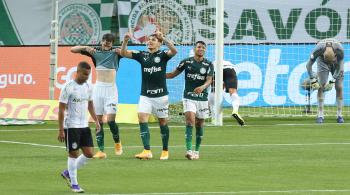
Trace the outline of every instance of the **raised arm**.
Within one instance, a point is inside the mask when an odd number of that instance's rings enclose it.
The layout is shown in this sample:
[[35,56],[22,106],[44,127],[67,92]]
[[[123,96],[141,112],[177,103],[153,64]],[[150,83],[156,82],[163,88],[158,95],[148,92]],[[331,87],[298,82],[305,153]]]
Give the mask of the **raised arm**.
[[126,33],[124,37],[124,39],[121,47],[120,54],[121,56],[129,58],[132,58],[132,51],[128,50],[127,49],[127,45],[129,40],[131,36],[130,33]]
[[71,52],[74,53],[80,53],[85,51],[86,52],[90,53],[92,55],[97,51],[93,48],[88,46],[75,46],[71,48]]
[[157,37],[163,41],[163,43],[170,49],[167,51],[167,55],[171,57],[177,54],[177,50],[173,43],[171,43],[173,42],[164,37],[162,33],[159,31],[156,32]]

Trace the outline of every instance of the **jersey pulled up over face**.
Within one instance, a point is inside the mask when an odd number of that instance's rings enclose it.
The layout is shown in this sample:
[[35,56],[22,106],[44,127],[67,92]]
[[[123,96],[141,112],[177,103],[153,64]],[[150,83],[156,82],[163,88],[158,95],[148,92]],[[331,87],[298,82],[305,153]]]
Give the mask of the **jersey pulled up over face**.
[[132,51],[132,58],[139,62],[141,65],[142,78],[141,95],[148,97],[161,97],[169,94],[168,93],[166,82],[166,70],[167,62],[172,58],[166,54],[168,53],[164,50],[160,50],[154,53],[151,53],[147,51]]
[[[344,50],[340,42],[335,39],[326,39],[319,41],[312,53],[308,62],[306,66],[309,74],[310,78],[312,78],[316,77],[316,74],[312,72],[312,65],[317,59],[318,68],[324,70],[329,70],[332,74],[333,78],[337,79],[341,77],[344,69]],[[332,47],[334,52],[336,56],[336,58],[335,62],[330,64],[325,61],[323,55],[325,51],[327,46],[328,46]]]
[[59,98],[59,102],[67,104],[67,107],[65,112],[64,127],[67,128],[83,128],[88,127],[88,102],[92,100],[92,85],[87,83],[79,84],[72,80],[71,80],[62,88],[61,93]]
[[96,68],[96,70],[105,70],[114,69],[117,71],[119,67],[119,62],[122,57],[116,53],[116,48],[114,47],[109,50],[102,50],[102,48],[100,47],[95,47],[93,48],[97,51],[92,55],[85,51],[81,51],[81,54],[91,57],[94,64]]
[[185,70],[185,87],[183,95],[184,99],[188,99],[200,101],[207,101],[208,99],[208,93],[207,89],[203,90],[203,92],[199,94],[194,93],[194,89],[202,85],[206,82],[208,76],[213,76],[214,70],[213,64],[208,60],[206,59],[200,62],[198,62],[192,57],[184,59],[180,63],[176,69],[181,72]]

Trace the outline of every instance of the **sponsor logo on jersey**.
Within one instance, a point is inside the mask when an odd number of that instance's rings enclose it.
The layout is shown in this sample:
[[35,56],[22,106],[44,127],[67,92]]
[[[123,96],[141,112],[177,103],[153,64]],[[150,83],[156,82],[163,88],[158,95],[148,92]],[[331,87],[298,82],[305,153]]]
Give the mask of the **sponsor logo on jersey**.
[[159,72],[162,70],[161,67],[157,67],[153,66],[149,68],[144,68],[143,70],[144,72],[152,74],[152,73]]
[[203,76],[199,74],[195,73],[197,74],[193,74],[189,73],[188,72],[187,77],[194,80],[205,80],[205,76]]
[[158,88],[160,89],[148,90],[146,92],[147,94],[151,94],[152,95],[160,93],[161,93],[165,90],[162,88]]
[[205,95],[202,93],[197,94],[194,92],[187,92],[187,95],[193,97],[202,97]]

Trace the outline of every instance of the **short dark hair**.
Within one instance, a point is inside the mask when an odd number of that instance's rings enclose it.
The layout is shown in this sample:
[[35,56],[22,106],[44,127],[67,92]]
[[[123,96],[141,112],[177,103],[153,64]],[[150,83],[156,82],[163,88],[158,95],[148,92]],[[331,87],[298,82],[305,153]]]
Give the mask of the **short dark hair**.
[[111,33],[107,33],[103,35],[102,40],[111,41],[109,42],[114,42],[115,38],[115,36]]
[[206,43],[203,41],[197,41],[196,43],[195,41],[195,46],[197,46],[197,44],[201,44],[205,46],[206,48]]
[[89,65],[90,64],[85,61],[80,61],[82,62],[79,62],[77,69],[80,70],[78,69],[82,69],[91,70],[91,66]]
[[159,38],[158,37],[156,34],[152,34],[147,37],[155,37],[158,41],[162,43],[162,40]]

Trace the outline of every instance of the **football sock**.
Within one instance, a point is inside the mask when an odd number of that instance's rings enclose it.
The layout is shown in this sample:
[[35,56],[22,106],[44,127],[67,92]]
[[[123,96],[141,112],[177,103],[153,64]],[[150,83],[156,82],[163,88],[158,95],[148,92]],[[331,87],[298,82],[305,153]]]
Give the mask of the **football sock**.
[[77,185],[78,184],[77,179],[77,167],[76,158],[74,158],[68,157],[68,170],[71,181],[72,186],[73,185]]
[[169,135],[170,133],[169,134],[169,129],[168,125],[163,125],[165,126],[160,125],[160,129],[161,137],[163,145],[163,150],[169,151],[168,150]]
[[150,134],[149,130],[148,123],[139,123],[140,129],[140,134],[144,147],[144,149],[149,150],[150,150]]
[[186,130],[185,134],[186,142],[186,147],[187,151],[190,150],[192,150],[192,132],[193,126],[187,125],[186,126]]
[[96,139],[99,150],[103,152],[104,150],[104,136],[103,123],[100,123],[100,127],[101,127],[99,132],[96,133]]
[[343,99],[337,98],[336,102],[337,104],[337,116],[342,116],[342,111],[343,103]]
[[318,101],[318,117],[324,117],[324,99],[323,98],[319,98]]
[[203,135],[203,127],[196,127],[196,140],[195,151],[199,151],[199,150],[201,143]]
[[120,142],[119,133],[119,128],[115,121],[108,121],[108,124],[110,128],[110,130],[113,136],[113,139],[115,143],[119,143]]
[[239,97],[237,93],[233,93],[231,96],[231,101],[233,102],[231,102],[233,110],[233,112],[237,113],[239,108]]
[[79,169],[86,164],[88,163],[86,162],[90,159],[88,158],[83,154],[81,154],[76,160],[76,166],[77,170]]

